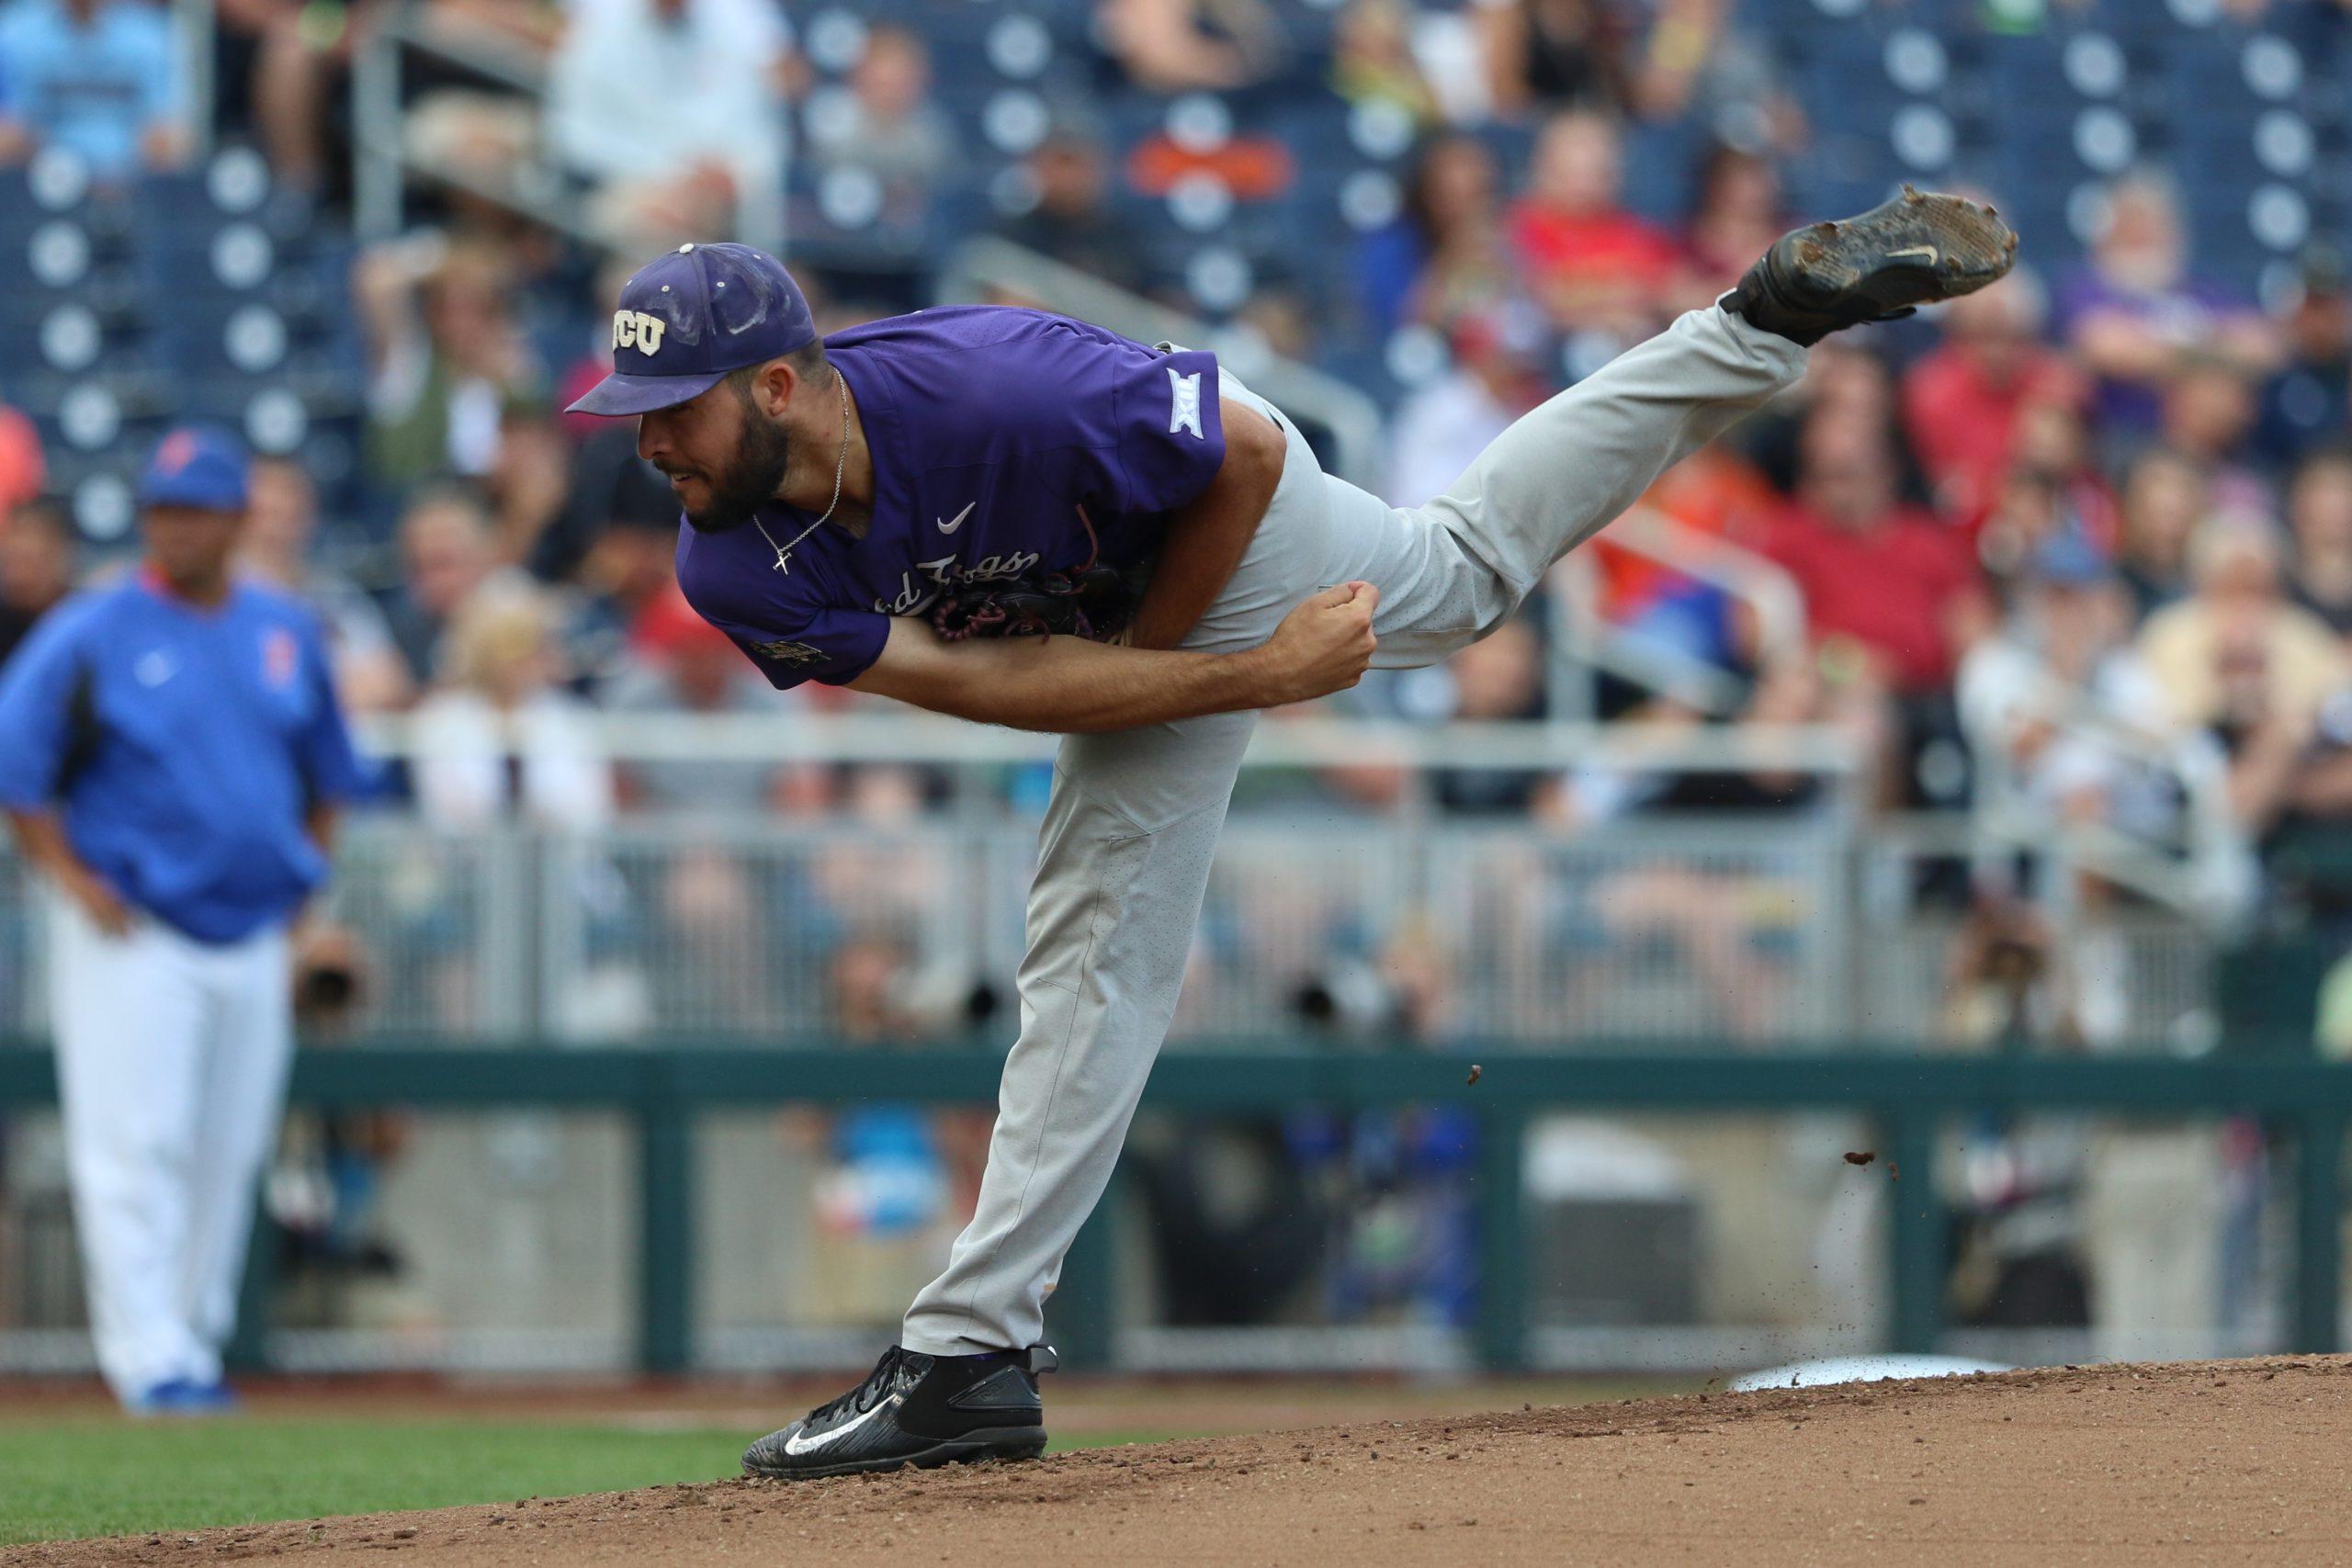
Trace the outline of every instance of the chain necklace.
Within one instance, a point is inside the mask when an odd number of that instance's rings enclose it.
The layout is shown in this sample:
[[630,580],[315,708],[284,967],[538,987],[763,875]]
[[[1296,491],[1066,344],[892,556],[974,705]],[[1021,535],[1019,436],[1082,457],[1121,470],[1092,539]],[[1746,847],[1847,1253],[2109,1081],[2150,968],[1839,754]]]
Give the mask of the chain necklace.
[[836,367],[834,374],[840,394],[842,434],[831,500],[824,513],[786,545],[779,547],[755,514],[753,520],[763,537],[777,554],[773,570],[789,574],[790,551],[831,518],[838,505],[842,493],[850,434],[848,427],[849,408],[845,379]]

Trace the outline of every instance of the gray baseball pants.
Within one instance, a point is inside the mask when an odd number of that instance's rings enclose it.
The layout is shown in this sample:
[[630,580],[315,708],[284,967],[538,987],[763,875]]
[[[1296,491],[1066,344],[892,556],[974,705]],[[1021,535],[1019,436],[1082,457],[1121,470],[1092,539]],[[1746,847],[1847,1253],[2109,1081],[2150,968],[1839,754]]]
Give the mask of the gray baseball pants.
[[[956,1356],[1036,1344],[1066,1250],[1103,1192],[1177,1001],[1220,829],[1256,714],[1236,713],[1065,740],[1059,751],[1027,912],[1026,952],[1017,972],[1021,1028],[1002,1076],[999,1112],[977,1209],[942,1275],[921,1292],[903,1322],[902,1344],[920,1352]],[[1713,307],[1694,312],[1517,421],[1437,500],[1399,509],[1325,473],[1294,426],[1280,486],[1239,568],[1182,646],[1211,652],[1259,646],[1291,609],[1323,585],[1362,579],[1378,587],[1376,666],[1400,669],[1436,662],[1496,628],[1533,592],[1551,565],[1623,513],[1662,471],[1794,381],[1804,367],[1804,350]],[[1227,378],[1221,389],[1272,414],[1273,409]]]

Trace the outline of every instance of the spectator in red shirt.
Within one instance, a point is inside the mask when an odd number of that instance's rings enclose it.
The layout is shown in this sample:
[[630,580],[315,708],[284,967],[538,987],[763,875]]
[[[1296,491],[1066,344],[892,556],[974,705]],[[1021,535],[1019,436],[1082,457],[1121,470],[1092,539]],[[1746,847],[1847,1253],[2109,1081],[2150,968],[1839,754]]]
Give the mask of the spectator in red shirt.
[[1944,313],[1945,344],[1916,364],[1903,378],[1901,400],[1906,434],[1943,513],[1973,525],[1992,506],[2011,464],[2021,417],[2031,405],[2047,402],[2078,406],[2085,390],[2075,371],[2039,340],[2048,312],[2038,282],[2020,272],[1994,288],[1953,302]]
[[1509,227],[1532,294],[1562,329],[1573,333],[1593,333],[1611,341],[1607,355],[1648,335],[1661,325],[1679,253],[1666,232],[1624,210],[1619,203],[1623,175],[1622,147],[1617,123],[1603,112],[1569,108],[1548,121],[1536,145],[1528,194],[1512,210]]
[[1837,415],[1810,420],[1800,440],[1798,494],[1766,536],[1766,552],[1795,578],[1806,602],[1809,625],[1834,663],[1854,653],[1861,671],[1882,688],[1905,697],[1926,695],[1948,687],[1959,652],[1990,624],[1990,612],[1962,533],[1904,503],[1897,490],[1899,468],[1890,434],[1880,422]]
[[0,515],[39,496],[45,481],[43,457],[38,434],[30,422],[17,411],[0,403]]

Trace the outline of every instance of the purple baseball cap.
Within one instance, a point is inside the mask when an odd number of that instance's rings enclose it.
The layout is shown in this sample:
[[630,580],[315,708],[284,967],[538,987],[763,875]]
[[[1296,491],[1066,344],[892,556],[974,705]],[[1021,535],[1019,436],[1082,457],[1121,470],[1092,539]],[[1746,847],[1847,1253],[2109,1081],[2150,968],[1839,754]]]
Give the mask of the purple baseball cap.
[[570,406],[569,412],[613,417],[636,416],[691,400],[735,369],[756,366],[806,346],[819,337],[807,299],[780,262],[754,246],[722,243],[683,245],[639,268],[624,285],[612,323],[613,372]]

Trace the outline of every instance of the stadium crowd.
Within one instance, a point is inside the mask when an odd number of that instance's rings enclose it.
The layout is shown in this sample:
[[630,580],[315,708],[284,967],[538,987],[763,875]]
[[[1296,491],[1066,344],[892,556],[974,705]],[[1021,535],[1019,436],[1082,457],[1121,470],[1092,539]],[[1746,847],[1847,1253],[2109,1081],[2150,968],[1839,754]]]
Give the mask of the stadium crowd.
[[[615,764],[593,741],[596,712],[832,713],[865,700],[814,684],[780,698],[681,602],[670,577],[675,508],[621,429],[556,412],[599,367],[599,302],[653,245],[815,215],[802,267],[824,323],[841,327],[909,302],[908,268],[841,249],[840,174],[871,193],[870,235],[956,214],[1123,286],[1200,310],[1200,286],[1142,212],[1181,207],[1208,181],[1244,226],[1314,179],[1268,103],[1400,118],[1409,137],[1392,205],[1357,214],[1345,250],[1261,267],[1224,315],[1251,343],[1394,389],[1385,489],[1401,502],[1439,491],[1518,412],[1721,290],[1798,213],[1786,192],[1821,141],[1763,6],[1720,0],[1502,0],[1464,8],[1370,0],[1301,9],[1263,0],[1101,0],[1081,61],[981,208],[965,209],[959,6],[787,14],[770,0],[421,0],[406,22],[514,51],[545,71],[542,99],[413,72],[403,135],[420,161],[495,177],[542,152],[579,200],[588,243],[456,188],[417,203],[431,222],[359,249],[347,272],[357,452],[348,474],[315,475],[297,455],[260,461],[247,565],[315,604],[355,711],[414,715],[417,760],[386,786],[431,823],[600,829],[626,813],[731,813],[899,825],[946,794],[923,769]],[[2352,288],[2337,250],[2318,238],[2257,299],[2242,269],[2209,270],[2174,177],[2147,163],[2099,185],[2076,247],[2027,231],[2027,267],[1988,294],[1824,346],[1792,394],[1662,480],[1645,504],[1692,541],[1800,594],[1804,634],[1778,635],[1749,596],[1606,543],[1591,553],[1606,635],[1653,657],[1728,676],[1707,704],[1604,681],[1601,711],[1658,732],[1793,721],[1842,728],[1868,755],[1876,807],[1959,807],[1990,788],[2047,823],[2102,823],[2156,842],[2179,830],[2183,778],[2211,778],[2248,843],[2352,814]],[[348,66],[395,8],[223,0],[209,56],[212,124],[184,96],[186,39],[148,0],[12,0],[0,10],[0,158],[67,149],[103,183],[175,167],[208,141],[253,143],[329,229],[348,210]],[[1576,833],[1671,809],[1802,815],[1825,795],[1807,775],[1583,771],[1443,773],[1430,782],[1445,811]],[[0,411],[0,652],[103,557],[44,484],[41,426]],[[1553,610],[1431,671],[1374,679],[1335,707],[1410,719],[1532,719],[1555,710]],[[1678,941],[1734,1019],[1767,997],[1754,918],[1711,882],[1659,874],[1612,886],[1611,921]],[[1247,782],[1241,812],[1377,813],[1407,795],[1402,770],[1373,765]],[[687,862],[659,897],[681,928],[723,942],[749,894],[709,863]],[[2222,23],[2329,40],[2352,9],[2330,0],[2229,0]],[[2061,2],[1986,10],[2013,33],[2100,10]],[[1860,0],[1818,10],[1895,21],[1931,7]],[[1202,130],[1202,105],[1244,111]]]

